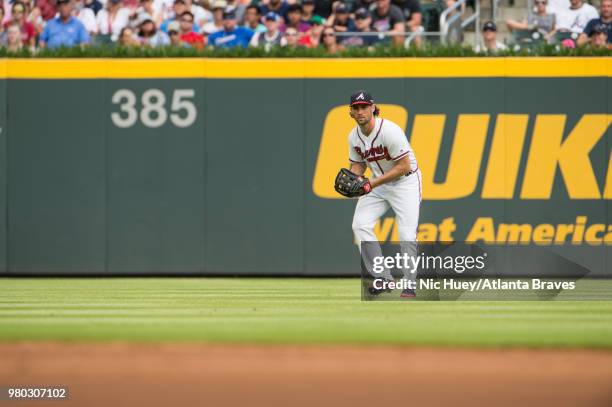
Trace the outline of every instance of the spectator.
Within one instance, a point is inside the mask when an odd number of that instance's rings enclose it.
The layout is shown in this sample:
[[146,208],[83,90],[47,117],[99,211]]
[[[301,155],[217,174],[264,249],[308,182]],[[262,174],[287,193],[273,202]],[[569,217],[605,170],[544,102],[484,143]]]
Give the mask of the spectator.
[[142,21],[140,27],[138,34],[140,42],[144,45],[153,47],[164,46],[170,45],[170,40],[168,36],[162,31],[157,29],[154,21],[150,18]]
[[203,36],[193,31],[194,16],[191,12],[185,11],[180,17],[179,21],[180,25],[180,38],[182,42],[187,44],[194,48],[199,49],[203,49],[205,44],[205,40]]
[[[184,12],[188,11],[187,5],[185,0],[174,0],[173,7],[173,12],[172,16],[168,18],[160,25],[160,29],[167,33],[169,24],[175,21],[180,24],[179,18]],[[199,28],[195,22],[194,22],[192,30],[199,33]]]
[[21,32],[19,24],[14,23],[10,24],[6,30],[6,44],[2,45],[10,52],[20,52],[23,48],[23,44]]
[[153,0],[140,0],[138,9],[137,8],[133,18],[134,27],[139,30],[142,23],[146,20],[151,19],[155,25],[160,25],[163,21],[163,15],[160,9],[155,7]]
[[286,45],[286,47],[291,48],[297,48],[299,45],[299,38],[300,34],[296,29],[292,27],[288,27],[285,31],[283,35]]
[[286,45],[286,39],[282,35],[279,28],[281,19],[275,12],[268,12],[264,19],[266,31],[263,32],[259,31],[254,34],[250,42],[250,47],[262,47],[266,51],[270,51],[271,48],[280,46],[281,47]]
[[96,35],[98,31],[98,25],[97,27],[96,17],[92,9],[85,7],[82,0],[76,0],[74,3],[73,12],[73,16],[81,22],[85,27],[87,31],[90,35]]
[[556,14],[557,10],[566,10],[570,8],[570,0],[549,0],[548,2],[547,9],[547,13],[552,14]]
[[266,26],[261,23],[261,16],[260,11],[258,6],[251,4],[246,8],[245,15],[245,27],[250,29],[256,33],[261,33],[266,31]]
[[333,3],[334,3],[338,0],[314,0],[314,14],[319,15],[323,18],[326,19],[331,15]]
[[508,48],[505,45],[497,40],[497,28],[494,22],[488,21],[483,25],[482,32],[482,37],[484,45],[482,47],[479,45],[476,46],[475,51],[479,53],[482,52],[487,52],[494,53],[498,51],[505,50]]
[[[0,24],[0,47],[5,47],[6,45],[7,37],[7,33],[4,24]],[[5,15],[5,11],[1,3],[0,5],[0,21],[4,20]]]
[[118,38],[118,42],[120,46],[125,47],[135,47],[140,45],[140,44],[134,32],[131,27],[127,26],[121,29]]
[[313,19],[324,19],[320,16],[319,15],[314,13],[315,7],[315,1],[313,0],[303,0],[301,4],[302,4],[302,20],[307,23],[310,24]]
[[547,12],[547,8],[548,0],[535,0],[536,14],[530,11],[526,20],[518,21],[510,19],[506,21],[507,26],[510,32],[514,30],[537,30],[546,37],[549,37],[555,29],[555,15]]
[[123,7],[123,0],[108,0],[105,8],[99,11],[96,18],[97,19],[98,33],[102,35],[110,35],[111,41],[117,41],[121,31],[129,23],[130,11],[125,7]]
[[325,49],[327,53],[332,55],[336,54],[344,49],[344,47],[338,44],[336,37],[335,32],[332,27],[325,27],[322,34],[322,42]]
[[578,45],[584,45],[588,42],[588,38],[591,38],[593,33],[593,29],[597,26],[603,25],[606,29],[606,35],[608,43],[612,43],[612,0],[602,0],[600,6],[600,17],[590,20],[587,24],[585,28],[583,33],[581,33],[578,39]]
[[84,0],[84,3],[85,7],[92,9],[92,10],[97,17],[98,12],[104,8],[104,5],[98,0]]
[[272,11],[279,15],[285,22],[287,17],[286,14],[289,6],[285,0],[269,0],[267,4],[261,4],[260,9],[262,15],[266,15],[268,12]]
[[608,37],[609,28],[602,24],[597,24],[591,28],[590,32],[591,32],[589,44],[593,48],[603,49],[610,48]]
[[209,44],[215,47],[231,48],[236,47],[240,47],[247,48],[253,35],[253,31],[244,27],[237,27],[237,18],[235,12],[232,10],[226,10],[223,14],[223,22],[224,30],[213,33],[209,37]]
[[40,37],[40,44],[41,48],[46,48],[71,47],[86,44],[90,42],[89,34],[82,23],[72,16],[72,5],[70,0],[57,0],[57,5],[59,16],[53,19],[48,21]]
[[36,37],[41,33],[44,28],[45,21],[42,17],[40,8],[35,5],[33,0],[20,0],[24,3],[25,9],[26,21],[30,23],[34,26]]
[[375,32],[389,32],[399,34],[392,37],[393,38],[392,42],[396,45],[402,45],[404,41],[404,37],[400,34],[405,32],[404,24],[406,23],[402,11],[396,6],[391,4],[390,0],[377,0],[376,6],[372,15],[372,26]]
[[288,8],[287,12],[287,16],[285,22],[281,27],[281,31],[285,31],[287,27],[291,27],[296,28],[298,32],[303,33],[307,32],[310,28],[309,24],[302,21],[302,12],[300,4],[291,4]]
[[311,20],[311,26],[310,30],[305,33],[298,34],[298,45],[308,48],[314,48],[318,47],[320,42],[322,33],[325,27],[325,21],[321,16],[315,15]]
[[41,15],[44,21],[47,21],[55,17],[57,11],[56,10],[56,6],[54,1],[52,0],[38,0],[36,3],[37,7],[40,9]]
[[197,4],[193,3],[193,0],[185,0],[185,4],[187,8],[187,11],[189,11],[193,14],[194,18],[194,22],[197,27],[194,31],[198,32],[200,27],[202,27],[206,24],[213,21],[212,13],[201,6]]
[[422,14],[421,5],[419,0],[396,0],[395,4],[403,11],[406,22],[406,32],[420,32],[425,30],[422,26]]
[[244,25],[245,17],[246,5],[241,2],[242,1],[234,0],[226,0],[227,2],[227,9],[229,10],[233,10],[236,15],[237,22]]
[[583,2],[583,0],[570,0],[571,5],[569,9],[565,10],[556,10],[555,14],[557,31],[561,31],[577,33],[583,33],[587,24],[590,20],[598,18],[599,16],[596,9],[592,6]]
[[355,21],[350,17],[348,8],[344,4],[340,3],[336,3],[336,6],[334,7],[334,11],[330,16],[327,22],[327,26],[331,27],[337,32],[351,32],[356,31]]
[[[342,40],[341,44],[346,47],[350,47],[371,46],[378,42],[378,37],[373,35],[357,35],[349,37]],[[356,32],[361,33],[369,33],[373,32],[371,29],[371,16],[368,10],[364,8],[360,8],[355,13]]]
[[223,0],[215,0],[212,6],[213,14],[213,21],[204,25],[202,32],[208,35],[223,30],[223,13],[226,7],[227,7],[227,3]]
[[36,35],[36,31],[33,24],[27,21],[26,20],[26,9],[24,4],[20,2],[16,2],[12,4],[11,13],[11,19],[3,25],[6,30],[9,25],[15,24],[19,26],[21,31],[21,37],[23,44],[33,48],[35,44]]
[[168,33],[170,40],[171,47],[172,46],[181,47],[185,48],[189,47],[189,46],[181,41],[180,36],[179,29],[180,31],[180,23],[174,21],[169,24],[168,25]]

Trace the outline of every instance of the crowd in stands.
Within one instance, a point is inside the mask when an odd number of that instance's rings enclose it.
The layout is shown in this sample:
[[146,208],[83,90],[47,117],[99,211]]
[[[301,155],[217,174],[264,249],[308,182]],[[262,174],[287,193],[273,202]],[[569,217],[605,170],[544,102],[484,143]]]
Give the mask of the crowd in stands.
[[[349,0],[345,1],[323,0],[4,0],[0,9],[0,46],[13,51],[28,48],[34,51],[38,49],[109,44],[130,47],[155,47],[166,46],[203,48],[259,47],[268,50],[274,47],[309,48],[322,47],[332,54],[351,47],[371,47],[381,44],[402,46],[409,34],[417,35],[416,46],[420,44],[418,34],[424,31],[420,0]],[[566,31],[580,34],[576,41],[577,45],[607,46],[612,40],[612,0],[602,0],[600,14],[594,7],[579,0],[535,0],[535,10],[523,21],[507,21],[509,30],[538,30],[548,38],[557,32]],[[483,24],[483,43],[481,50],[495,51],[504,47],[496,38],[497,27],[492,21]],[[457,0],[436,0],[449,7]]]
[[564,47],[571,48],[589,45],[596,48],[611,48],[612,40],[612,0],[601,0],[599,13],[595,7],[582,0],[534,0],[535,7],[523,21],[510,20],[506,21],[507,26],[510,31],[530,31],[540,33],[542,39],[551,43],[555,37],[563,39],[561,42]]

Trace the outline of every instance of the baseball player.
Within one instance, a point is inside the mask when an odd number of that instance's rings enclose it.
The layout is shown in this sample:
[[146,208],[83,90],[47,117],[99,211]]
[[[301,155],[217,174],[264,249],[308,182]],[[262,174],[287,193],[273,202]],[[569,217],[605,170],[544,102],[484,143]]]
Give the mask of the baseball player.
[[[352,192],[359,196],[354,215],[352,227],[361,249],[361,242],[378,242],[374,231],[374,225],[390,207],[395,213],[403,253],[408,251],[416,255],[416,243],[419,213],[422,191],[421,175],[415,155],[403,130],[396,124],[379,116],[380,112],[371,95],[365,91],[359,91],[350,96],[350,115],[357,124],[349,134],[349,149],[350,171],[358,176],[360,181]],[[416,297],[413,289],[404,289],[401,296],[405,298]],[[416,282],[416,273],[410,273],[410,270],[403,270],[405,278]],[[361,255],[370,256],[382,255],[379,244],[375,244],[374,252]],[[387,280],[394,280],[389,270],[385,270],[381,276]],[[369,181],[363,175],[367,167],[372,171],[372,177]],[[369,293],[378,294],[385,290],[378,290],[371,287]],[[364,258],[365,264],[372,265],[372,259]]]

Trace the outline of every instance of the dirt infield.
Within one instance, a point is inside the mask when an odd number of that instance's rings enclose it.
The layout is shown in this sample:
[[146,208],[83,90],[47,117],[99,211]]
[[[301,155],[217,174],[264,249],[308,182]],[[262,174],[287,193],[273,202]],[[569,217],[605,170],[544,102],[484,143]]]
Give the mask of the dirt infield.
[[[25,385],[47,386],[60,385],[69,386],[70,398],[64,401],[38,402],[34,405],[73,406],[308,406],[348,405],[355,406],[411,405],[415,404],[449,406],[474,405],[503,405],[612,406],[612,352],[577,350],[485,350],[336,346],[232,346],[187,344],[175,345],[20,343],[16,344],[0,344],[0,386]],[[0,401],[0,405],[25,406],[33,403]]]

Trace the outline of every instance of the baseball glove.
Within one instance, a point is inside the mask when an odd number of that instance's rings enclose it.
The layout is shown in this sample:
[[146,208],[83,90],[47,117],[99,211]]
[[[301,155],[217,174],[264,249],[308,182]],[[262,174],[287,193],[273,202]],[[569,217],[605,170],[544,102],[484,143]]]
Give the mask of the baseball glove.
[[346,197],[352,198],[364,195],[370,192],[372,188],[368,178],[356,174],[347,169],[342,168],[339,172],[335,180],[335,190],[340,194]]

